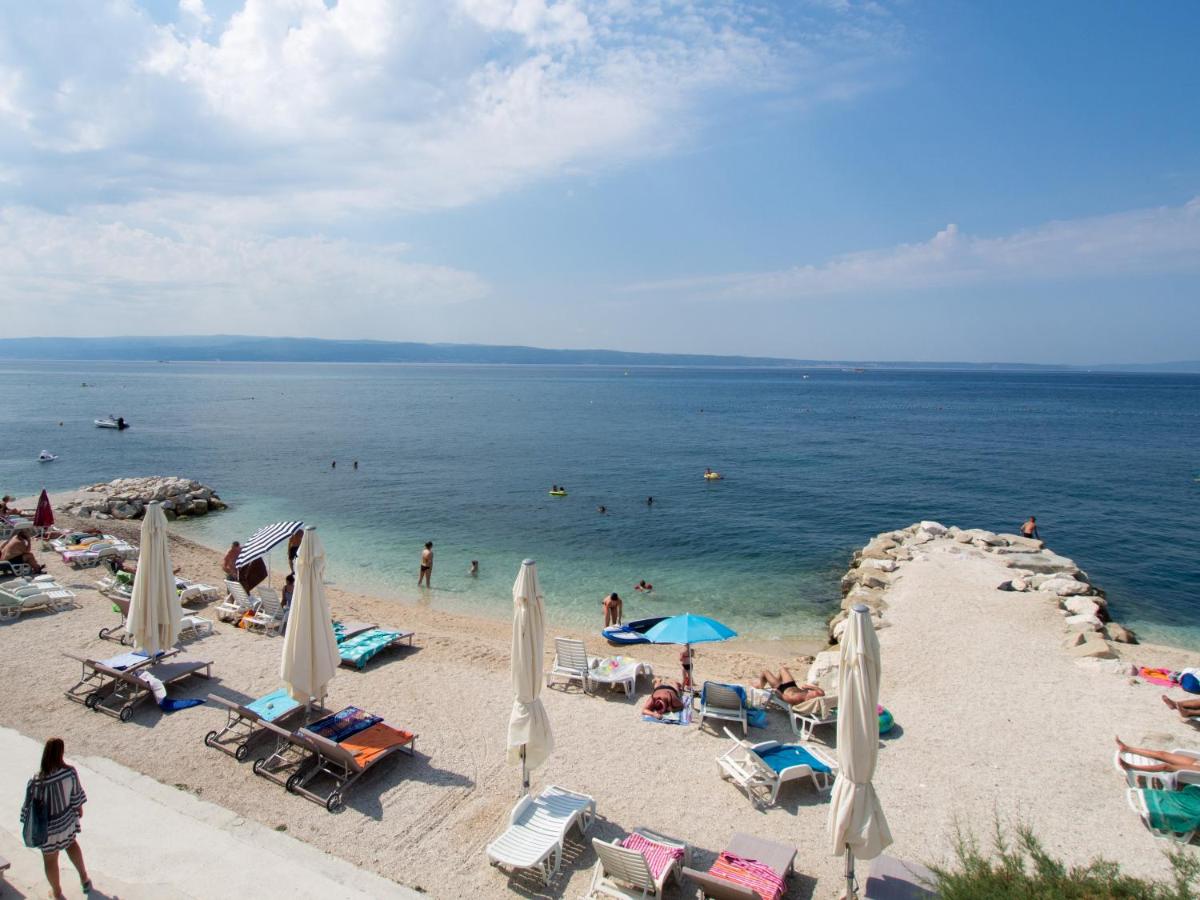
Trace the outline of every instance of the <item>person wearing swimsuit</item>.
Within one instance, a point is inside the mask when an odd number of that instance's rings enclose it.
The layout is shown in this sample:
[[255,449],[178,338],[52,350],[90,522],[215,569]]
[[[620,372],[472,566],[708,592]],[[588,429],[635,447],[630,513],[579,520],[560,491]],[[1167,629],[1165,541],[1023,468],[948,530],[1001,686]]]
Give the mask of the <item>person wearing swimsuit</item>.
[[418,588],[423,582],[427,588],[432,587],[430,582],[433,563],[433,543],[430,541],[425,543],[420,560],[420,568],[418,580]]
[[764,669],[756,683],[757,687],[761,689],[771,689],[778,693],[783,700],[790,705],[796,705],[815,698],[823,696],[825,692],[818,686],[806,683],[799,686],[787,668],[781,668],[778,676]]
[[678,682],[662,681],[655,688],[643,707],[643,713],[659,719],[668,714],[681,711],[684,707],[682,696],[682,685]]

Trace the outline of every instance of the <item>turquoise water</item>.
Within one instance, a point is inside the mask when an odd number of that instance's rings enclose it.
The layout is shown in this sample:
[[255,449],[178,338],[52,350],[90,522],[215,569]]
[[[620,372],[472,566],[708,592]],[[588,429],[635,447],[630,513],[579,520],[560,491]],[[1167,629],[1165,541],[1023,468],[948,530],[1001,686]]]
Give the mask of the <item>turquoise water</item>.
[[[0,490],[20,496],[129,475],[182,474],[209,483],[234,507],[225,513],[172,527],[217,548],[267,522],[296,517],[319,526],[329,551],[331,579],[350,587],[502,616],[509,614],[511,582],[523,557],[537,558],[552,620],[600,623],[600,598],[615,589],[626,599],[626,617],[689,611],[712,614],[748,635],[815,636],[838,599],[837,585],[850,551],[879,531],[924,518],[1011,532],[1032,512],[1053,549],[1073,557],[1109,592],[1114,614],[1148,637],[1200,645],[1192,592],[1200,577],[1195,538],[1200,521],[1200,376],[807,370],[803,371],[273,364],[5,363],[0,365]],[[434,590],[418,596],[414,582],[423,541],[435,542]],[[91,419],[112,412],[134,423],[126,433],[97,430]],[[649,598],[630,590],[642,577],[656,585]],[[700,477],[707,465],[727,476],[715,484]],[[43,466],[33,460],[42,448],[61,455]],[[569,497],[548,497],[550,483],[566,484]],[[480,578],[466,576],[469,560],[480,559]]]

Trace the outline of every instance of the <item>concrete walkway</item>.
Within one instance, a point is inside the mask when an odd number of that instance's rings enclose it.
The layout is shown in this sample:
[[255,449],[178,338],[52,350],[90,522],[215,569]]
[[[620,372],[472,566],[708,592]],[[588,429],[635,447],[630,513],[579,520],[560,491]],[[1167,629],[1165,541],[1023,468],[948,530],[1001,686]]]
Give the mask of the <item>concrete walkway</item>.
[[[417,898],[421,895],[303,843],[180,790],[162,784],[102,757],[73,758],[68,750],[68,761],[75,766],[88,796],[80,841],[94,886],[91,898],[218,898],[240,896],[267,898]],[[40,763],[42,745],[9,728],[0,728],[0,854],[13,864],[0,888],[0,897],[47,897],[48,892],[39,852],[23,847],[18,821],[26,784]],[[72,898],[82,896],[75,871],[63,853],[60,857],[65,895]]]

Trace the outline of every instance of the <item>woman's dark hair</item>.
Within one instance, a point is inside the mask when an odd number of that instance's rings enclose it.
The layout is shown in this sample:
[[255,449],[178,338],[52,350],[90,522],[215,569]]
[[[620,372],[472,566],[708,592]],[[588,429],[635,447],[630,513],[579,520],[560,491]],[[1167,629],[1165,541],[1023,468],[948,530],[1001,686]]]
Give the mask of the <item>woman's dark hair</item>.
[[64,758],[64,743],[62,739],[57,737],[48,739],[44,747],[41,762],[40,773],[42,777],[46,777],[65,767]]

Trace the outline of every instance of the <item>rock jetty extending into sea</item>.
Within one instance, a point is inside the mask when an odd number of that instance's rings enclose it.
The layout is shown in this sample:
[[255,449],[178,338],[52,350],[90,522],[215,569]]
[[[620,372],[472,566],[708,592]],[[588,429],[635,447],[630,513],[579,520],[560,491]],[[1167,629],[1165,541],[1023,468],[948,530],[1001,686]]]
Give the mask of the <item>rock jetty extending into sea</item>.
[[1072,560],[1048,550],[1042,541],[1012,534],[997,534],[981,529],[962,529],[926,520],[903,529],[881,533],[853,554],[850,567],[841,583],[843,597],[840,612],[829,621],[830,643],[839,643],[850,608],[861,603],[870,610],[877,629],[887,626],[888,590],[902,575],[902,567],[938,544],[959,553],[993,557],[1011,570],[1011,577],[997,585],[999,590],[1029,593],[1054,604],[1063,617],[1067,635],[1064,646],[1072,656],[1108,659],[1116,655],[1108,642],[1136,643],[1136,636],[1128,629],[1110,620],[1105,592],[1091,583],[1088,575]]
[[148,503],[159,500],[168,520],[205,515],[210,512],[225,509],[226,505],[213,489],[197,481],[177,476],[151,476],[138,478],[120,478],[107,483],[98,483],[83,488],[58,508],[61,512],[85,518],[103,519],[137,519],[142,517]]

